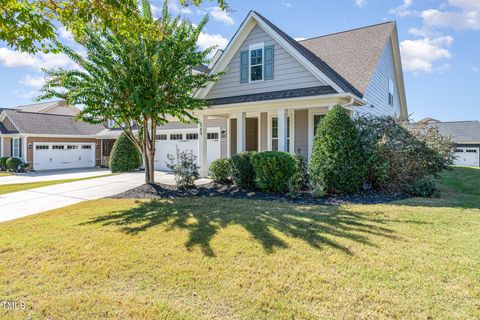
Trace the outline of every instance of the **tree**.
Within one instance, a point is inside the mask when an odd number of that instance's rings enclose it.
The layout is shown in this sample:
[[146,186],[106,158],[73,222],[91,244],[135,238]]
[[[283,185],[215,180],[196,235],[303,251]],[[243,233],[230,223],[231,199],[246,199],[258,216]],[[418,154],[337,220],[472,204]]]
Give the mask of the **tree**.
[[[0,8],[0,39],[16,50],[32,53],[39,51],[56,51],[57,34],[56,25],[62,25],[76,36],[80,35],[86,26],[90,28],[95,27],[101,30],[105,28],[114,28],[125,35],[129,33],[135,33],[141,26],[141,17],[137,14],[138,0],[15,0],[2,0]],[[182,5],[194,5],[199,6],[204,0],[179,0]],[[216,0],[223,10],[228,10],[228,4],[223,0]]]
[[170,15],[166,3],[163,8],[162,17],[156,20],[152,17],[149,2],[144,0],[140,8],[143,24],[141,32],[126,36],[111,29],[100,31],[93,28],[85,28],[85,35],[79,42],[87,51],[86,57],[59,43],[59,49],[78,64],[81,70],[46,70],[46,82],[39,100],[55,97],[66,100],[69,104],[84,105],[83,109],[78,116],[81,120],[92,123],[101,123],[108,119],[113,120],[141,152],[144,160],[146,183],[154,183],[154,166],[156,127],[168,122],[169,116],[184,122],[197,121],[191,112],[207,107],[207,101],[193,97],[193,92],[211,82],[217,81],[220,74],[193,74],[192,69],[200,64],[209,62],[208,57],[214,48],[200,50],[196,45],[199,36],[208,21],[208,15],[196,26],[189,22]]
[[359,134],[357,128],[345,109],[338,105],[331,109],[318,127],[314,140],[312,154],[309,167],[309,173],[312,184],[315,188],[320,187],[328,193],[353,193],[358,191],[361,187],[364,181],[366,172],[366,165],[363,156]]

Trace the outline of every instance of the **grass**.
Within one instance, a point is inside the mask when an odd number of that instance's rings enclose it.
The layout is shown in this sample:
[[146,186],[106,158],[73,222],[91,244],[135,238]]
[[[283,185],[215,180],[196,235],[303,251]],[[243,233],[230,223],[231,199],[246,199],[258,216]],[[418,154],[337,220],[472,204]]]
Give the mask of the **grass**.
[[457,168],[443,176],[442,197],[437,199],[412,199],[384,205],[302,206],[275,202],[211,198],[147,201],[105,199],[87,202],[42,214],[0,224],[0,282],[2,299],[26,303],[27,310],[0,311],[5,319],[43,318],[66,319],[364,319],[394,318],[399,319],[478,319],[480,315],[480,169]]
[[0,195],[9,193],[14,192],[21,191],[48,186],[65,183],[79,181],[92,179],[109,176],[110,174],[107,175],[102,175],[90,177],[82,178],[68,179],[58,180],[44,181],[24,183],[1,185],[0,186]]
[[10,172],[0,171],[0,177],[5,176],[9,176],[12,174],[8,173]]

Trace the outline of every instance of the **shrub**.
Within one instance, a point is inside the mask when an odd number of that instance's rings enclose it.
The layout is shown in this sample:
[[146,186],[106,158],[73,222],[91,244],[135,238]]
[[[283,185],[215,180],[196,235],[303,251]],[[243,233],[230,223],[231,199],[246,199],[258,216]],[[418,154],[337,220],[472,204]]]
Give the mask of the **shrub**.
[[363,156],[359,135],[354,123],[345,109],[337,105],[330,111],[322,121],[316,133],[313,146],[312,155],[310,160],[309,175],[312,185],[317,187],[321,186],[326,193],[331,194],[355,193],[360,190],[363,184],[366,171],[366,167]]
[[126,135],[127,134],[122,133],[115,142],[113,146],[110,158],[110,168],[112,172],[129,172],[135,170],[141,166],[142,158],[141,154],[137,148]]
[[1,157],[0,160],[0,170],[6,171],[7,169],[6,162],[8,158],[9,157]]
[[215,161],[211,163],[210,168],[210,175],[214,182],[223,184],[227,184],[231,182],[231,160],[227,158],[223,158]]
[[286,152],[269,151],[252,154],[251,160],[255,174],[255,185],[261,190],[267,192],[283,192],[287,190],[289,185],[292,181],[297,171],[297,163],[294,157],[290,154]]
[[30,166],[30,164],[28,163],[21,163],[18,168],[17,171],[20,172],[27,172]]
[[6,160],[6,167],[8,171],[13,172],[17,172],[17,171],[19,167],[22,163],[22,162],[19,158],[11,157]]
[[296,162],[296,171],[293,180],[292,186],[294,190],[300,190],[305,188],[308,187],[309,183],[308,172],[308,163],[307,159],[303,156],[299,154],[295,154],[294,158]]
[[234,155],[231,159],[231,172],[233,180],[237,187],[245,189],[253,189],[255,186],[255,173],[251,162],[251,158],[256,152],[251,151],[247,151]]
[[179,189],[186,189],[195,187],[194,181],[199,178],[199,167],[197,163],[197,157],[190,151],[181,151],[177,148],[175,156],[170,154],[166,155],[170,162],[166,166],[171,170],[175,177],[176,182]]
[[410,185],[409,185],[407,190],[405,191],[409,194],[413,196],[420,197],[427,197],[429,198],[437,195],[438,191],[436,186],[437,182],[437,179],[431,176],[426,176],[422,178],[415,181]]
[[453,151],[454,143],[450,138],[441,136],[436,128],[423,124],[413,124],[390,117],[380,117],[365,116],[355,119],[356,125],[360,132],[363,150],[368,168],[367,173],[367,179],[375,189],[381,189],[411,193],[421,185],[425,188],[434,187],[436,178],[453,163]]

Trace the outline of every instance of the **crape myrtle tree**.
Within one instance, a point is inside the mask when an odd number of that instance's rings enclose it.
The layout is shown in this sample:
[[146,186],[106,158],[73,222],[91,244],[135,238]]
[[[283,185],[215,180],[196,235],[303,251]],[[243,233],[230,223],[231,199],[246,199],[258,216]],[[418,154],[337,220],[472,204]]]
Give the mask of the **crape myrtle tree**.
[[[117,33],[127,34],[136,33],[141,26],[141,18],[138,14],[138,0],[2,0],[0,7],[0,39],[16,50],[32,53],[40,51],[48,52],[49,51],[58,52],[56,45],[58,34],[57,26],[61,25],[66,29],[72,32],[75,37],[82,35],[85,26],[101,30],[105,28],[115,29]],[[194,5],[198,6],[206,0],[180,0],[180,4],[184,6]],[[215,2],[224,10],[230,10],[225,0],[209,0]]]
[[55,97],[63,99],[72,104],[85,106],[78,116],[81,120],[91,123],[101,123],[108,119],[113,120],[140,151],[143,157],[146,183],[154,183],[155,136],[157,126],[167,123],[170,117],[185,122],[197,121],[192,112],[208,107],[206,101],[193,96],[194,91],[218,79],[221,74],[211,74],[193,73],[192,69],[200,64],[209,62],[208,57],[214,48],[200,50],[196,44],[199,36],[209,19],[206,15],[197,26],[179,17],[171,17],[165,1],[161,17],[157,19],[152,17],[149,1],[143,0],[139,9],[142,20],[142,26],[136,34],[125,35],[108,28],[102,31],[92,28],[85,28],[83,37],[79,37],[78,43],[86,49],[86,55],[81,54],[60,43],[56,43],[60,50],[78,64],[79,70],[46,70],[46,82],[39,100]]

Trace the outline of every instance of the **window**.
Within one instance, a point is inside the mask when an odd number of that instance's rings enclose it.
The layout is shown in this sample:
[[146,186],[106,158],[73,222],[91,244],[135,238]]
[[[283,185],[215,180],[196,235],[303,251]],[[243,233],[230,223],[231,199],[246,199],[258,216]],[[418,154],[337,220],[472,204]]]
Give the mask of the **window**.
[[477,153],[477,150],[473,149],[467,149],[466,152],[469,153]]
[[189,140],[198,140],[198,133],[187,133],[186,135],[186,139]]
[[260,48],[256,49],[250,50],[250,80],[252,81],[256,81],[263,80],[263,48]]
[[67,149],[70,150],[78,149],[78,146],[76,145],[69,145],[68,144]]
[[156,136],[156,140],[167,140],[167,135],[165,134],[160,134]]
[[19,158],[20,156],[20,139],[18,138],[16,139],[12,139],[12,157],[16,157]]
[[326,115],[322,114],[320,115],[314,115],[314,125],[313,123],[314,129],[314,135],[316,135],[317,130],[322,120]]
[[455,149],[454,152],[457,153],[462,153],[465,151],[462,149]]
[[207,133],[207,139],[210,140],[218,140],[219,138],[219,134],[217,133]]
[[47,145],[36,145],[35,148],[37,150],[48,150],[49,148],[49,146]]
[[65,145],[53,145],[52,148],[54,150],[63,150],[65,149],[64,146]]
[[[278,151],[279,146],[278,145],[278,136],[279,132],[278,119],[277,117],[272,117],[272,130],[271,134],[272,140],[272,151]],[[290,149],[290,117],[287,117],[287,150],[289,153]]]
[[183,134],[170,134],[170,140],[182,140],[183,138]]
[[388,101],[389,105],[393,106],[394,102],[394,84],[392,80],[393,79],[389,79],[389,88]]
[[82,149],[92,149],[92,146],[90,145],[82,145]]

